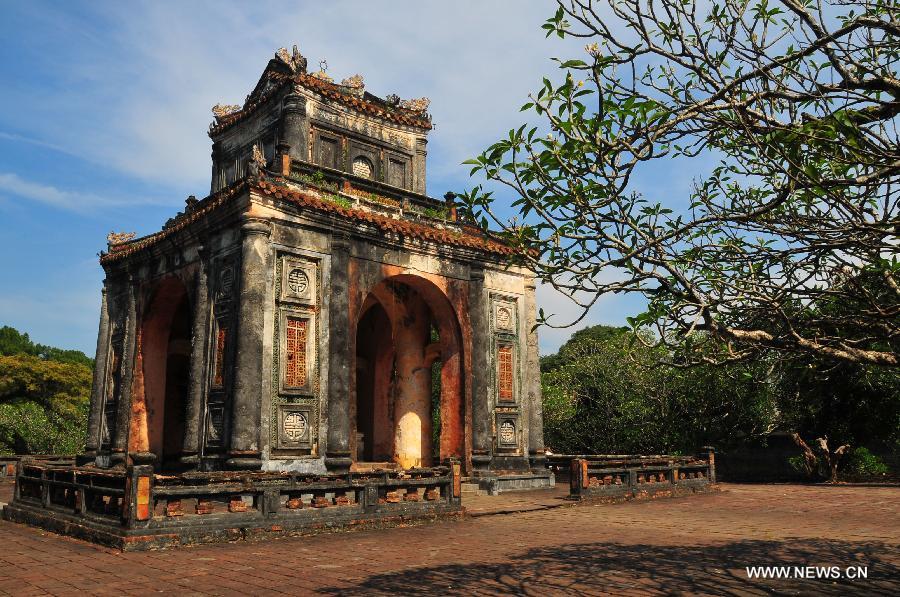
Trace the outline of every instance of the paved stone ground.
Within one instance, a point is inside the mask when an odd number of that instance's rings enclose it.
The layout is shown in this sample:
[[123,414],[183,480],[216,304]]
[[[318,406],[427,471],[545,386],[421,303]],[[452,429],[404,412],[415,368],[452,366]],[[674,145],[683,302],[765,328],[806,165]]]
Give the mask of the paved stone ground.
[[[281,539],[260,543],[222,544],[157,552],[124,554],[10,523],[0,521],[0,594],[144,594],[158,592],[221,595],[276,593],[345,595],[430,593],[473,594],[721,594],[900,595],[900,488],[825,487],[778,485],[722,485],[723,491],[709,495],[612,505],[573,505],[512,514],[487,515],[462,521],[423,526]],[[781,565],[868,566],[869,580],[835,582],[811,580],[749,581],[744,566]],[[536,500],[554,505],[554,497],[548,493]],[[483,497],[469,503],[475,509]],[[516,501],[528,494],[511,494]]]

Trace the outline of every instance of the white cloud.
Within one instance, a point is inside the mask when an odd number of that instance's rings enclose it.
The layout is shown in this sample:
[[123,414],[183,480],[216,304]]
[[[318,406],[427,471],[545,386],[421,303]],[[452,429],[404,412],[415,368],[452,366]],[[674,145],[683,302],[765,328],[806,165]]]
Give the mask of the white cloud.
[[166,200],[161,200],[129,196],[115,197],[108,197],[90,193],[62,190],[53,186],[24,180],[15,173],[0,173],[0,193],[8,193],[15,196],[36,201],[59,208],[82,213],[110,207],[125,206],[131,206],[143,204],[165,204]]
[[29,114],[12,128],[31,138],[49,140],[58,148],[140,179],[192,187],[199,196],[208,183],[210,142],[206,134],[211,106],[218,102],[241,103],[277,47],[298,43],[314,69],[325,56],[336,80],[358,72],[364,75],[369,91],[382,96],[395,92],[404,97],[430,96],[436,126],[429,149],[442,159],[428,163],[432,178],[465,177],[467,170],[458,165],[519,124],[524,116],[516,111],[544,75],[554,71],[551,54],[580,51],[580,46],[553,39],[545,41],[540,25],[554,10],[549,3],[506,1],[489,3],[469,0],[451,3],[393,2],[263,3],[111,3],[84,18],[53,12],[52,5],[34,9],[45,38],[66,48],[42,65],[53,93],[18,82],[0,102],[6,113]]
[[[601,296],[582,320],[570,327],[557,328],[542,326],[538,329],[540,349],[541,354],[549,354],[557,351],[562,344],[576,331],[585,327],[601,324],[619,326],[625,325],[625,317],[637,313],[645,302],[642,298],[636,296],[610,295]],[[538,283],[536,290],[537,303],[553,325],[567,325],[575,321],[582,314],[583,310],[568,297],[548,284]]]

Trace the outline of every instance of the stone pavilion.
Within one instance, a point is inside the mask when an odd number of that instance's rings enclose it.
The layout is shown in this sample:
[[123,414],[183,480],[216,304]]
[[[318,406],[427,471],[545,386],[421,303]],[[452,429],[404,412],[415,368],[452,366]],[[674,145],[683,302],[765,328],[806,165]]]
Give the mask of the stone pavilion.
[[184,209],[155,233],[138,239],[131,234],[112,234],[100,259],[105,275],[86,452],[80,463],[112,468],[151,464],[161,472],[237,470],[343,472],[381,465],[405,469],[431,466],[455,458],[468,475],[525,474],[544,470],[534,276],[515,264],[510,246],[457,217],[451,193],[442,201],[426,196],[427,136],[432,127],[427,100],[372,96],[359,75],[335,83],[324,70],[312,73],[297,48],[279,50],[241,106],[216,105],[209,135],[212,141],[211,187],[208,198],[188,198]]

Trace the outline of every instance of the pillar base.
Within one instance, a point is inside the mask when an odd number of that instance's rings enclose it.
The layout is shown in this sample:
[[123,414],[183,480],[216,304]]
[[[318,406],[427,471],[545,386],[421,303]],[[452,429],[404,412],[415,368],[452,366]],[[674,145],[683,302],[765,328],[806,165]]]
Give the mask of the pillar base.
[[349,454],[350,453],[334,453],[332,454],[327,454],[324,460],[324,463],[328,471],[333,473],[344,474],[349,472],[353,461]]
[[127,458],[125,453],[120,451],[113,451],[109,457],[109,467],[124,467],[126,463]]
[[489,452],[485,451],[482,453],[476,453],[474,450],[471,459],[473,471],[483,471],[485,472],[489,471],[492,458]]
[[83,454],[77,455],[76,454],[75,461],[76,466],[83,466],[93,464],[96,462],[97,453],[96,450],[91,449],[87,449]]
[[131,454],[131,458],[132,462],[136,465],[156,465],[158,461],[157,457],[154,453],[148,452],[138,452]]
[[180,464],[190,467],[195,467],[199,465],[200,461],[199,455],[194,452],[184,452],[178,459]]
[[547,461],[546,454],[542,452],[533,452],[529,454],[529,460],[530,466],[533,471],[540,472],[547,470]]
[[226,461],[226,468],[234,470],[260,470],[263,465],[260,452],[249,451],[251,452],[233,452],[229,453],[229,457]]

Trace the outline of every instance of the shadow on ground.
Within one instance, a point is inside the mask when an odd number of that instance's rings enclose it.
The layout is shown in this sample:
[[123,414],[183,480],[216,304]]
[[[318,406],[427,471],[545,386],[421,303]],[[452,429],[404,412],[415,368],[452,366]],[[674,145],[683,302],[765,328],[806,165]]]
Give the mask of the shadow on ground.
[[[402,572],[372,576],[353,587],[321,588],[320,593],[339,595],[382,593],[407,594],[473,593],[480,592],[525,595],[544,595],[551,591],[577,594],[618,593],[635,590],[656,593],[835,595],[900,595],[900,546],[874,542],[856,543],[826,540],[789,539],[781,541],[747,540],[716,545],[692,546],[626,545],[599,542],[533,549],[511,557],[512,563],[448,565],[412,569]],[[775,565],[806,566],[839,566],[842,572],[847,566],[868,566],[868,580],[812,580],[808,579],[750,580],[744,567]]]

